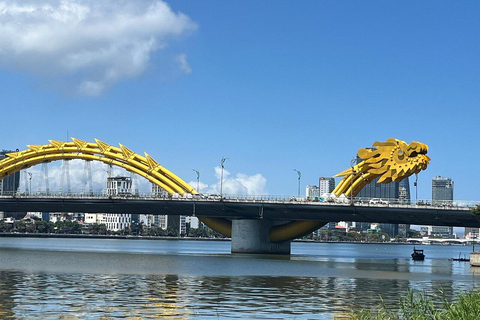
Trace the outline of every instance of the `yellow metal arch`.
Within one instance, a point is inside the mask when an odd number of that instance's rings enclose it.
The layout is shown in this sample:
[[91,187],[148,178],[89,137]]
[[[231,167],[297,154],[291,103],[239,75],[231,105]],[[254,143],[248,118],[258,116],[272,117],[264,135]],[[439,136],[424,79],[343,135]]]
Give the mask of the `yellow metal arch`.
[[[194,194],[198,192],[177,176],[162,166],[146,153],[142,156],[132,151],[120,143],[118,148],[97,139],[95,143],[72,138],[72,142],[66,142],[50,140],[48,145],[29,145],[27,150],[7,154],[7,157],[0,161],[0,179],[19,171],[42,163],[60,160],[80,159],[98,161],[123,168],[130,172],[135,173],[158,185],[170,194],[178,193],[182,195],[186,193]],[[270,232],[271,242],[283,242],[301,236],[322,226],[325,222],[314,222],[294,221],[281,226],[274,227]],[[231,238],[232,223],[229,219],[203,217],[201,221],[214,230]]]
[[159,164],[145,152],[145,157],[135,153],[120,143],[120,148],[112,146],[95,138],[96,143],[88,142],[78,139],[72,138],[73,142],[65,142],[50,140],[51,144],[45,145],[28,145],[29,149],[22,151],[7,154],[7,157],[0,161],[0,177],[8,176],[20,170],[45,162],[74,159],[93,160],[120,167],[137,174],[147,179],[151,182],[158,185],[171,194],[177,193],[181,194],[190,193],[195,193],[197,191],[177,176]]

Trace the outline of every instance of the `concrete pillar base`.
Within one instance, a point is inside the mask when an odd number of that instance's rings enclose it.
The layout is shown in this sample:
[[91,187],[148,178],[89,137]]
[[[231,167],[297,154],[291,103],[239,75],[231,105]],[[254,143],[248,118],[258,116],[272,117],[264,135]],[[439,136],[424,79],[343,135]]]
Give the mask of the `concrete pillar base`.
[[272,220],[264,219],[260,219],[256,220],[232,220],[231,253],[238,253],[261,254],[280,254],[289,255],[291,251],[290,241],[279,243],[274,243],[270,242],[269,235],[270,228],[275,224]]

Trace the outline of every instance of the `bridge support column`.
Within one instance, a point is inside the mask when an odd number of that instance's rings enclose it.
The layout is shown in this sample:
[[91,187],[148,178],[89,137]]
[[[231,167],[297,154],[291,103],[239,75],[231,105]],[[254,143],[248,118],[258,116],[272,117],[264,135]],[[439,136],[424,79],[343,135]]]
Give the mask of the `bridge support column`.
[[290,255],[290,241],[279,243],[272,243],[269,238],[269,232],[274,223],[272,220],[264,219],[260,219],[256,220],[232,220],[231,252],[236,253],[272,254],[283,254]]

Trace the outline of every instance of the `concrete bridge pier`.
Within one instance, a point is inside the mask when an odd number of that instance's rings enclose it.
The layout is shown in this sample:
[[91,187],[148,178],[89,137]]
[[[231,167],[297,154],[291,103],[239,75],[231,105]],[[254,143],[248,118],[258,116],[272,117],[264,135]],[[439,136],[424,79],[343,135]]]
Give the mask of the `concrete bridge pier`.
[[245,219],[237,219],[232,220],[231,251],[233,253],[268,254],[280,254],[289,255],[291,251],[290,241],[279,243],[272,243],[269,238],[270,229],[274,226],[274,221],[267,219],[259,219],[255,220]]

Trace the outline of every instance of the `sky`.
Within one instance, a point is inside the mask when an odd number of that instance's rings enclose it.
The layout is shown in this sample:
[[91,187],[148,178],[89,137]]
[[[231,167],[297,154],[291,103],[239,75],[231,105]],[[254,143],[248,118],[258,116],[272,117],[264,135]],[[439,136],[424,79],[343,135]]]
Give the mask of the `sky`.
[[[201,192],[218,192],[221,159],[226,157],[224,193],[284,195],[296,195],[298,184],[296,169],[302,172],[301,187],[303,194],[307,184],[316,185],[320,176],[332,176],[348,168],[359,149],[390,138],[427,143],[431,160],[427,169],[419,174],[418,199],[431,199],[431,179],[438,175],[452,178],[455,184],[454,198],[458,200],[480,200],[477,186],[480,131],[476,129],[479,117],[480,87],[479,3],[475,1],[301,1],[226,1],[86,0],[0,0],[0,88],[2,119],[0,149],[25,149],[28,144],[47,144],[49,139],[66,140],[68,136],[92,142],[96,138],[113,145],[121,143],[137,153],[147,152],[161,164],[196,187],[196,169],[200,172]],[[84,166],[79,161],[71,166],[74,181],[79,181]],[[95,165],[97,185],[104,182],[105,168]]]

